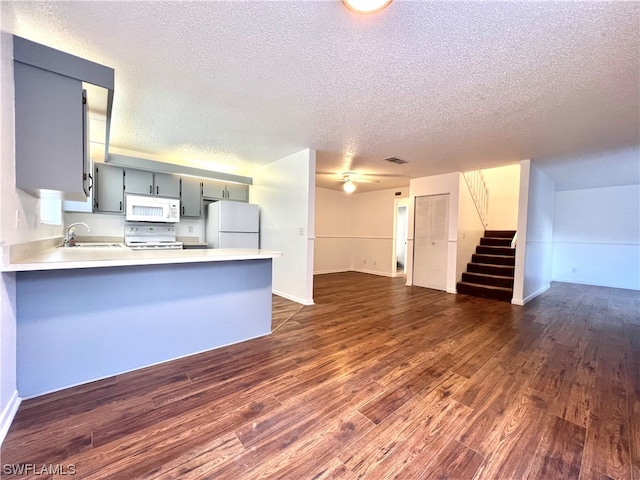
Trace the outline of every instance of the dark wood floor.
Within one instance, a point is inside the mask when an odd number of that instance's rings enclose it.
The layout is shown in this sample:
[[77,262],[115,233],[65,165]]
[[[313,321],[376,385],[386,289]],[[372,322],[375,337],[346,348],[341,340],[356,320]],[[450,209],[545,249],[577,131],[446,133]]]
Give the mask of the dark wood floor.
[[271,330],[273,334],[283,325],[303,308],[305,307],[298,303],[288,300],[276,295],[272,295],[272,321]]
[[[131,479],[135,478],[296,479],[344,478],[455,479],[640,479],[640,292],[565,284],[557,284],[525,307],[404,285],[404,280],[353,273],[316,276],[315,306],[304,307],[269,336],[23,402],[2,448],[2,465],[24,464],[73,466],[77,478]],[[17,478],[48,478],[32,475]]]

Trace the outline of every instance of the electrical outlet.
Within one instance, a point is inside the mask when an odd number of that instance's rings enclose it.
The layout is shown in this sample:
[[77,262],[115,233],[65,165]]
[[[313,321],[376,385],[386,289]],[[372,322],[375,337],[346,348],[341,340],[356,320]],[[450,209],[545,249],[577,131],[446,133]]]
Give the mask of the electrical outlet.
[[188,228],[188,233],[193,233],[194,231],[194,229],[192,225],[189,225]]
[[20,214],[19,210],[16,209],[15,214],[15,229],[19,229],[20,227]]
[[364,259],[363,262],[363,264],[367,265],[366,264],[366,259]]
[[377,261],[374,260],[373,265],[376,266],[377,265]]
[[575,267],[572,268],[572,273],[577,273],[577,268]]

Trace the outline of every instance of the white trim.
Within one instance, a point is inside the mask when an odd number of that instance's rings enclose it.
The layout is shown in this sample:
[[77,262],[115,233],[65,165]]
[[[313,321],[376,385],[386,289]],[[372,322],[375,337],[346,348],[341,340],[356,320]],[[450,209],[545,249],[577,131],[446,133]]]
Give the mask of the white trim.
[[19,391],[15,390],[11,398],[3,410],[0,419],[0,445],[2,444],[8,432],[12,422],[18,410],[19,406],[21,402],[21,398],[18,396],[18,392]]
[[547,284],[535,292],[526,297],[524,300],[520,299],[513,298],[511,302],[512,304],[520,306],[524,306],[527,303],[532,300],[536,297],[550,289],[550,284]]
[[609,288],[615,288],[628,290],[635,291],[640,291],[640,285],[627,285],[629,286],[621,285],[616,285],[600,283],[589,282],[585,281],[581,281],[574,279],[569,278],[553,277],[552,282],[566,283],[573,284],[593,286],[599,286]]
[[631,246],[636,247],[640,246],[640,243],[634,243],[612,242],[596,242],[574,241],[553,241],[553,244],[564,245],[605,245],[609,246],[613,245],[620,246]]
[[281,292],[276,290],[272,290],[272,293],[279,296],[284,298],[295,302],[306,306],[313,305],[314,305],[314,303],[313,299],[307,299],[307,300]]
[[393,240],[393,237],[385,236],[365,236],[343,235],[321,235],[319,234],[314,237],[317,239],[327,239],[331,238],[336,239],[366,239],[387,240]]
[[360,273],[370,274],[388,277],[393,277],[393,274],[388,272],[375,271],[363,269],[352,269],[352,271]]
[[329,269],[317,271],[314,272],[314,275],[319,275],[335,273],[342,273],[352,271],[350,268],[345,268],[341,269]]
[[453,294],[457,294],[457,289],[454,288],[454,289],[447,288],[446,291],[448,293]]

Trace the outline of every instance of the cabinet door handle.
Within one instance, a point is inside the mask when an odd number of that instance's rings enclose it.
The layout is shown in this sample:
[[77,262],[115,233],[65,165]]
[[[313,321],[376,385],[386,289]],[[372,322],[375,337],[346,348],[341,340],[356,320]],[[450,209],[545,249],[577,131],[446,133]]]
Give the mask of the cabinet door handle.
[[157,185],[156,190],[156,195],[159,194],[159,188]]
[[150,194],[154,193],[153,192],[153,187],[154,186],[150,185]]
[[91,191],[93,187],[93,177],[89,172],[88,177],[90,181],[89,190],[90,191]]
[[182,211],[183,216],[185,212],[185,208],[183,205],[182,210]]
[[123,209],[122,204],[122,200],[120,203],[119,211],[122,211]]

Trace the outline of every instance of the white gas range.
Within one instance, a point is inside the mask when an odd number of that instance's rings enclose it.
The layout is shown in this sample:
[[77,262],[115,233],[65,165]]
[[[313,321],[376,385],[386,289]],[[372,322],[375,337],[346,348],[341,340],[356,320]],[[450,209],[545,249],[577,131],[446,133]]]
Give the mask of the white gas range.
[[126,246],[134,250],[148,250],[153,249],[157,250],[164,249],[183,249],[183,242],[177,242],[176,239],[175,225],[164,223],[136,222],[127,221],[125,224],[124,238]]

